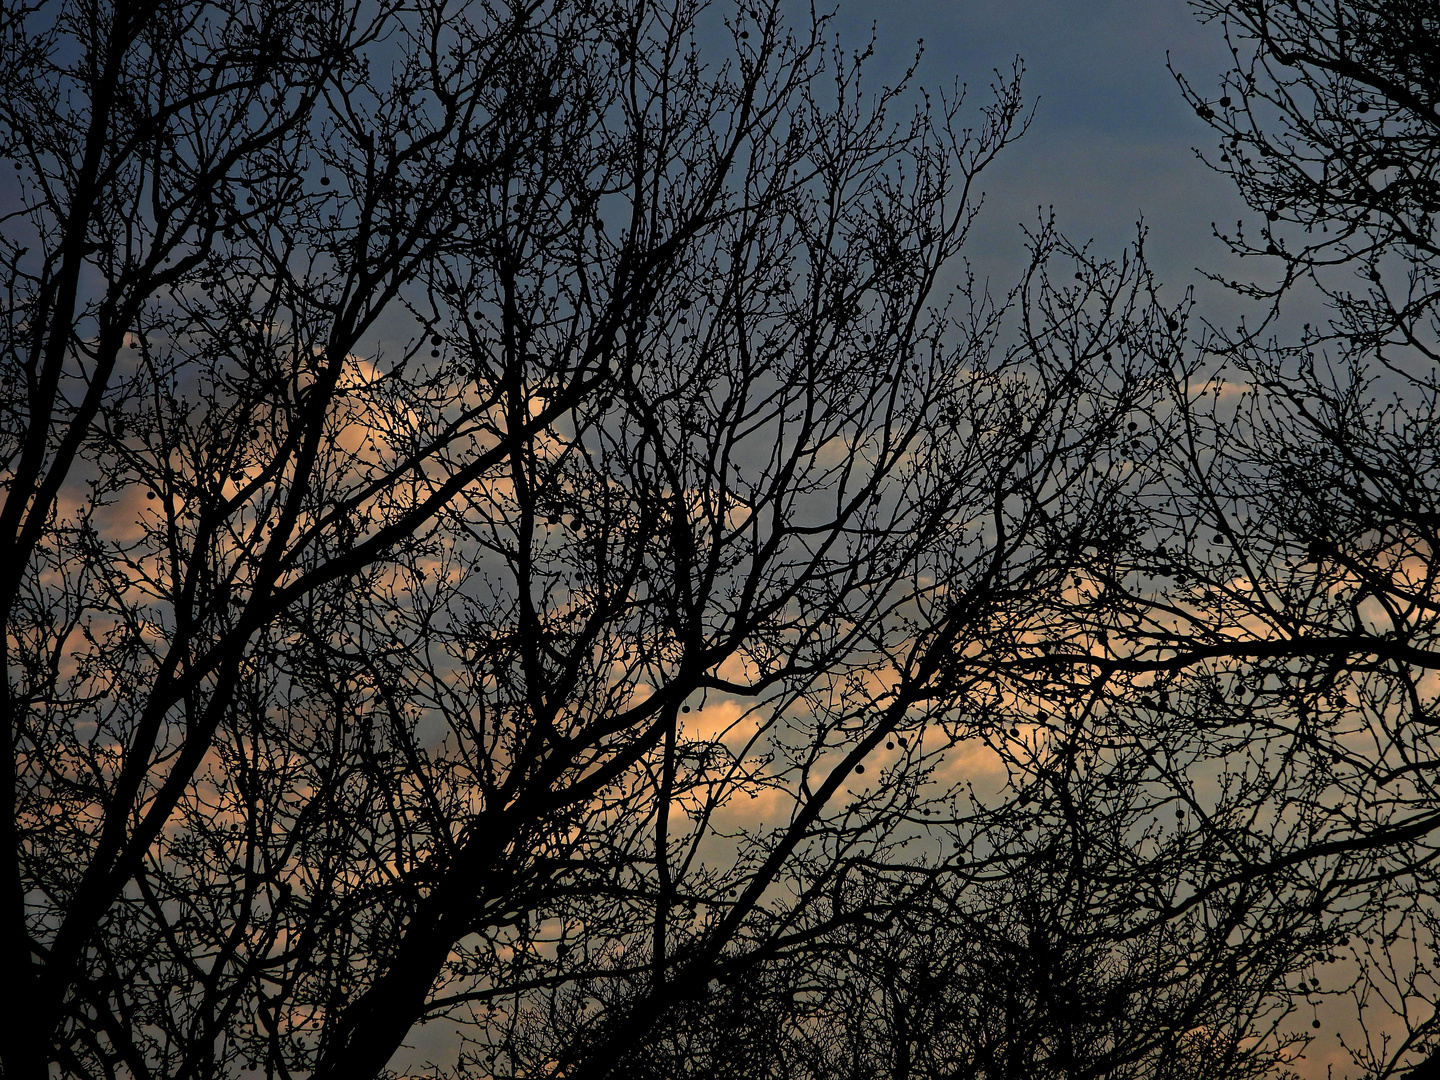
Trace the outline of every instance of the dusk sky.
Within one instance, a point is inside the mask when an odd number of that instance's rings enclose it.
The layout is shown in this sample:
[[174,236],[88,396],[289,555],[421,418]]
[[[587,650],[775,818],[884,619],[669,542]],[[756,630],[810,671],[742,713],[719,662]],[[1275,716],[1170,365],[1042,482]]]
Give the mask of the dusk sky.
[[[600,4],[482,2],[203,0],[190,23],[125,0],[39,0],[0,35],[0,165],[0,507],[12,812],[8,959],[24,982],[0,1035],[3,1076],[315,1076],[861,1076],[1036,1075],[1262,1075],[1331,1080],[1437,1070],[1440,644],[1436,354],[1440,142],[1395,134],[1393,79],[1314,91],[1324,175],[1256,191],[1276,162],[1307,167],[1302,146],[1230,144],[1255,209],[1201,159],[1246,108],[1273,132],[1257,80],[1218,104],[1237,58],[1191,0],[621,0]],[[974,127],[1019,62],[1032,121],[960,201],[945,132],[909,124],[923,92],[968,88],[952,130]],[[1399,4],[1364,24],[1322,12],[1318,57],[1257,28],[1276,63],[1333,69],[1376,55],[1406,75],[1440,29],[1386,30]],[[873,46],[857,101],[808,47],[812,8],[847,57]],[[1260,308],[1241,287],[1323,261],[1286,238],[1323,227],[1337,256]],[[1099,263],[1120,262],[1145,230],[1145,260],[1118,274],[1026,237],[1048,224]],[[876,124],[866,107],[912,65],[912,91]],[[1240,219],[1265,238],[1240,261],[1219,237]],[[992,301],[946,306],[969,264]],[[984,206],[958,258],[951,225],[980,195]],[[1439,90],[1399,116],[1429,131]],[[1394,1069],[1360,1073],[1401,1036]]]
[[[1200,269],[1235,276],[1245,271],[1213,235],[1210,223],[1252,218],[1228,178],[1209,170],[1195,155],[1196,147],[1212,154],[1217,138],[1184,101],[1166,61],[1200,92],[1218,96],[1219,77],[1233,64],[1219,23],[1202,24],[1186,0],[890,0],[886,3],[844,3],[836,24],[843,41],[863,42],[873,26],[877,37],[876,81],[901,70],[913,56],[916,39],[925,39],[918,83],[929,87],[968,82],[973,106],[983,104],[994,67],[1007,72],[1015,56],[1024,59],[1026,95],[1038,104],[1031,131],[1003,155],[985,178],[986,209],[967,255],[980,267],[990,268],[998,290],[1014,282],[1020,269],[1021,223],[1032,224],[1053,205],[1059,229],[1076,242],[1091,240],[1096,255],[1116,258],[1136,234],[1136,221],[1143,218],[1148,231],[1147,252],[1170,304],[1189,286],[1196,288],[1200,318],[1227,322],[1246,309],[1224,290],[1203,280]],[[1325,1031],[1292,1066],[1303,1079],[1348,1075],[1353,1066],[1336,1036],[1355,1035],[1353,1011],[1325,1002],[1315,1015],[1324,1021]],[[1267,268],[1247,265],[1246,271],[1263,273]]]
[[1135,235],[1135,224],[1142,214],[1150,232],[1149,255],[1164,284],[1177,290],[1197,277],[1193,267],[1220,268],[1231,260],[1210,232],[1210,221],[1234,220],[1244,209],[1228,180],[1205,169],[1192,148],[1212,148],[1215,137],[1184,102],[1166,65],[1167,59],[1198,88],[1213,89],[1230,60],[1218,24],[1201,25],[1185,0],[895,0],[885,3],[842,3],[836,24],[843,41],[860,43],[874,26],[877,38],[876,82],[901,68],[913,55],[915,40],[925,39],[919,82],[929,87],[967,81],[975,106],[983,102],[993,68],[1007,70],[1015,56],[1024,58],[1026,93],[1039,104],[1031,131],[1002,157],[985,180],[986,212],[971,257],[982,263],[1016,246],[1019,222],[1034,223],[1040,207],[1054,206],[1060,228],[1074,240],[1096,239],[1096,253],[1113,256]]
[[[1172,304],[1188,285],[1196,288],[1202,318],[1243,310],[1224,291],[1205,282],[1197,268],[1235,275],[1240,267],[1211,232],[1211,221],[1228,222],[1249,214],[1228,179],[1204,167],[1194,149],[1212,150],[1215,136],[1184,101],[1166,61],[1200,90],[1212,91],[1231,62],[1219,24],[1201,24],[1186,0],[887,0],[883,3],[849,1],[840,5],[832,26],[847,52],[864,45],[873,30],[877,47],[866,78],[872,91],[899,75],[914,56],[917,39],[925,48],[915,82],[929,90],[967,82],[969,116],[987,102],[995,68],[1007,74],[1016,56],[1024,61],[1026,98],[1037,105],[1032,127],[984,176],[985,210],[965,254],[999,293],[1015,283],[1024,266],[1022,225],[1031,226],[1053,207],[1059,229],[1075,242],[1091,241],[1095,255],[1114,259],[1135,239],[1137,220],[1145,220],[1149,260]],[[1313,1043],[1294,1066],[1303,1078],[1344,1075],[1350,1059],[1333,1035],[1354,1025],[1347,1012],[1325,1003],[1315,1015],[1325,1017],[1328,1036]],[[409,1063],[444,1059],[451,1048],[446,1025],[411,1029]],[[795,23],[803,26],[803,10],[797,2]]]

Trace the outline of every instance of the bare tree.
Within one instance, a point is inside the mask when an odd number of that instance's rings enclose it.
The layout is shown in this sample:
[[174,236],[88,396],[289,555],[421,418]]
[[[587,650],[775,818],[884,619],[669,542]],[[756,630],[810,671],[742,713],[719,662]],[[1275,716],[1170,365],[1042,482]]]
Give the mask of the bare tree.
[[[701,1007],[675,1009],[626,1060],[625,1075],[659,1077],[965,1078],[969,1080],[1040,1077],[1267,1077],[1281,1075],[1302,1037],[1288,1031],[1291,1010],[1283,992],[1292,975],[1293,943],[1285,934],[1235,939],[1235,931],[1278,914],[1303,932],[1303,920],[1260,887],[1194,916],[1156,921],[1134,877],[1108,872],[1104,857],[1133,837],[1145,808],[1138,801],[1117,808],[1114,793],[1072,777],[1084,836],[1066,837],[1064,827],[1038,828],[1032,815],[1011,812],[1008,845],[977,860],[858,860],[810,907],[807,934],[796,933],[765,961],[721,980]],[[949,836],[958,824],[950,814],[939,829]]]
[[[929,423],[961,422],[967,458],[924,464],[921,474],[963,493],[947,547],[923,539],[924,528],[883,527],[925,559],[948,552],[933,574],[948,605],[925,614],[930,584],[883,582],[878,594],[902,604],[904,662],[872,656],[829,685],[814,678],[820,666],[785,657],[787,700],[730,681],[701,688],[749,704],[716,742],[678,744],[690,795],[676,857],[674,971],[662,983],[649,967],[657,950],[641,948],[642,964],[579,967],[575,981],[514,994],[474,1054],[475,1073],[518,1074],[573,1062],[579,1075],[863,1075],[878,1054],[914,1052],[897,1074],[950,1075],[963,1057],[976,1076],[1017,1075],[1051,1054],[1043,1045],[1066,1020],[1069,1002],[1046,996],[1050,967],[1008,972],[1021,996],[1010,1016],[1024,1032],[957,1033],[938,1018],[960,1009],[993,1010],[996,986],[984,990],[984,958],[1014,949],[1010,921],[986,927],[985,917],[1025,890],[1016,881],[1069,845],[1090,874],[1108,858],[1132,818],[1114,813],[1115,840],[1103,848],[1077,832],[1049,846],[1026,835],[1036,816],[1015,804],[1025,769],[1040,768],[1064,749],[1037,720],[1026,665],[1109,604],[1076,581],[1118,571],[1137,526],[1132,502],[1148,471],[1133,461],[1128,416],[1148,392],[1145,378],[1118,411],[1103,388],[1112,379],[1124,386],[1150,365],[1147,337],[1170,332],[1136,261],[1105,266],[1072,249],[1050,253],[1054,235],[1042,233],[1031,271],[1016,294],[1017,333],[999,368],[1004,394],[977,368],[955,373],[969,397]],[[628,918],[616,902],[624,893],[597,884],[550,913],[549,926],[585,928],[566,956],[579,955],[596,936],[632,951],[644,939],[666,868],[656,867]],[[917,964],[934,966],[910,1034],[860,1022],[882,969],[908,983]],[[781,807],[778,829],[735,828],[720,860],[704,860],[723,835],[726,802],[758,794]],[[988,405],[1028,411],[1025,465],[979,438]],[[956,757],[967,754],[997,771],[1023,761],[1010,788],[1001,781],[960,809],[970,786],[953,780]],[[1117,910],[1082,932],[1097,955],[1141,933]],[[1134,900],[1134,882],[1111,875],[1109,889],[1085,898],[1070,921],[1099,915],[1120,895]],[[1136,1023],[1111,1055],[1156,1058],[1165,1047]],[[1206,1009],[1237,1007],[1207,987],[1204,1005],[1168,1003],[1167,1028]],[[737,910],[722,898],[728,880],[740,901],[769,887],[732,932],[714,933]],[[890,665],[920,664],[921,677],[880,692],[854,676],[888,682]],[[821,808],[810,792],[839,778],[845,801]],[[753,770],[744,777],[706,775],[715,767]],[[834,770],[820,755],[848,750]],[[880,768],[874,783],[859,779],[867,766]],[[957,904],[974,910],[957,925]],[[944,952],[935,936],[949,922]],[[1223,942],[1233,923],[1210,934]]]
[[[964,922],[963,946],[929,1004],[953,1018],[918,1027],[955,1055],[935,1065],[907,1057],[904,1069],[935,1075],[1157,1075],[1197,1073],[1165,1033],[1203,1030],[1231,1073],[1281,1070],[1314,1039],[1337,1037],[1365,1077],[1425,1076],[1436,1070],[1436,880],[1437,544],[1436,213],[1437,17],[1433,5],[1217,1],[1196,6],[1225,33],[1237,62],[1214,95],[1180,87],[1222,141],[1205,160],[1233,179],[1258,220],[1215,232],[1249,266],[1215,278],[1257,305],[1238,327],[1199,322],[1190,303],[1153,303],[1112,324],[1107,349],[1141,351],[1174,376],[1169,399],[1126,424],[1144,495],[1125,510],[1126,539],[1110,560],[1082,560],[1065,615],[1012,640],[1006,671],[968,689],[941,721],[956,728],[984,702],[992,719],[962,730],[1005,764],[1008,793],[946,820],[966,857],[928,870],[949,892],[918,909],[934,923]],[[944,951],[934,933],[896,947],[874,930],[845,939],[853,958],[833,960],[836,1013],[821,1023],[820,1076],[893,1069],[906,1041],[894,1002],[910,1000]],[[1066,937],[1071,959],[1026,967],[1024,903],[1012,899],[1059,860],[1066,904],[1039,904],[1047,940]],[[1091,1007],[1110,986],[1150,1008],[1128,1031]],[[1148,971],[1116,963],[1142,941],[1166,962]],[[888,929],[902,909],[877,903],[870,926]],[[1042,1003],[1057,993],[1073,995],[1064,1011]],[[989,888],[1013,900],[1000,909],[986,903]],[[1018,1008],[996,1008],[1009,986]],[[984,1014],[1005,1034],[988,1039]],[[985,967],[992,949],[1011,962]]]
[[[921,782],[957,729],[939,721],[972,691],[997,696],[1014,660],[1065,610],[1077,567],[1104,565],[1131,531],[1126,420],[1159,392],[1149,352],[1112,346],[1136,294],[1134,277],[1053,284],[1058,239],[1037,232],[1016,346],[998,343],[1007,310],[952,267],[978,206],[977,177],[1027,122],[1015,77],[998,77],[974,127],[960,127],[961,90],[901,106],[902,87],[864,94],[855,57],[825,45],[823,19],[790,29],[774,5],[455,4],[85,3],[6,7],[0,147],[13,162],[5,223],[3,600],[9,797],[3,956],[19,990],[0,1044],[7,1076],[73,1076],[378,1075],[417,1022],[468,1024],[481,1070],[610,1075],[636,1041],[813,931],[811,902],[856,861],[903,842],[932,797]],[[574,1036],[531,1059],[537,1022]],[[697,41],[727,41],[724,62]]]
[[[1429,967],[1435,957],[1436,830],[1440,823],[1433,762],[1437,690],[1437,478],[1436,279],[1437,16],[1433,5],[1216,0],[1195,6],[1226,35],[1236,62],[1213,95],[1180,78],[1181,90],[1221,140],[1203,159],[1233,180],[1257,220],[1215,232],[1246,265],[1215,279],[1257,305],[1240,325],[1197,328],[1193,353],[1175,342],[1155,356],[1173,365],[1176,388],[1150,453],[1162,477],[1142,518],[1147,532],[1127,574],[1107,584],[1117,606],[1132,605],[1102,656],[1071,649],[1061,665],[1036,668],[1053,701],[1086,685],[1098,706],[1085,716],[1090,745],[1127,743],[1143,750],[1115,780],[1147,785],[1157,812],[1174,806],[1180,815],[1169,867],[1183,887],[1155,903],[1154,917],[1174,918],[1258,883],[1278,901],[1274,920],[1251,924],[1252,934],[1289,934],[1298,942],[1290,984],[1275,999],[1310,1012],[1331,995],[1351,998],[1359,1013],[1360,1045],[1346,1044],[1365,1076],[1397,1076],[1434,1054],[1437,996]],[[1127,870],[1138,881],[1166,865],[1137,855]]]
[[[810,919],[712,991],[711,1008],[677,1009],[626,1064],[674,1075],[1201,1075],[1267,1075],[1283,1071],[1352,1004],[1338,1037],[1364,1076],[1429,1075],[1436,1063],[1435,793],[1437,460],[1434,283],[1436,13],[1425,5],[1214,3],[1200,9],[1223,23],[1237,61],[1215,97],[1181,88],[1223,139],[1212,158],[1262,220],[1216,234],[1260,270],[1217,278],[1260,306],[1238,329],[1196,324],[1191,303],[1106,303],[1087,359],[1121,355],[1127,365],[1171,372],[1172,394],[1126,416],[1102,465],[1141,493],[1107,520],[1113,542],[1071,553],[1071,589],[941,666],[929,717],[951,746],[984,747],[1007,781],[963,811],[937,798],[938,822],[911,818],[894,843],[942,822],[946,855],[918,863],[882,848],[808,866]],[[1076,290],[1040,290],[1041,326],[1085,325],[1087,303],[1113,295],[1114,272],[1079,252]],[[1045,355],[1046,334],[1028,334],[1028,356]],[[911,772],[923,806],[931,774]],[[1104,512],[1091,502],[1091,541]],[[1055,532],[1037,550],[1063,550]]]

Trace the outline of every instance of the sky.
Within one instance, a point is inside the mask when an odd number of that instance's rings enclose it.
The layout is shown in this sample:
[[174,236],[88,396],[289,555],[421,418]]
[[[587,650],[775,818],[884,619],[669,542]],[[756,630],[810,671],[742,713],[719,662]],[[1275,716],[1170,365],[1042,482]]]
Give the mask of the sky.
[[[1233,222],[1244,210],[1230,183],[1197,161],[1193,148],[1213,148],[1215,136],[1182,100],[1166,59],[1200,88],[1214,88],[1230,61],[1217,26],[1200,26],[1186,0],[842,0],[833,26],[847,48],[864,44],[874,29],[877,49],[872,85],[876,87],[901,72],[913,57],[917,39],[924,39],[924,54],[916,79],[921,86],[948,86],[958,79],[971,85],[973,107],[983,103],[994,69],[1008,72],[1015,57],[1024,58],[1027,95],[1038,104],[1030,132],[1004,155],[985,179],[986,210],[967,255],[1006,286],[1021,268],[1022,224],[1034,224],[1053,207],[1060,229],[1077,242],[1093,238],[1096,254],[1117,257],[1143,217],[1149,229],[1149,257],[1174,302],[1186,286],[1199,281],[1201,269],[1234,271],[1224,247],[1211,236],[1211,221]],[[440,1027],[412,1031],[413,1060],[445,1057],[448,1034]],[[1328,1046],[1311,1055],[1313,1069],[1330,1053]]]
[[[1059,228],[1075,242],[1092,241],[1095,254],[1117,258],[1143,218],[1148,230],[1147,253],[1171,304],[1187,286],[1198,286],[1202,317],[1234,309],[1234,304],[1202,280],[1201,270],[1237,272],[1232,258],[1211,234],[1211,224],[1248,216],[1231,183],[1196,159],[1195,148],[1212,149],[1216,138],[1182,98],[1166,60],[1200,90],[1212,90],[1231,61],[1218,25],[1201,25],[1186,0],[841,0],[833,25],[847,52],[876,34],[876,55],[870,69],[872,90],[899,75],[914,56],[917,39],[925,40],[916,82],[925,87],[947,87],[957,80],[969,84],[974,107],[982,104],[995,68],[1007,73],[1017,55],[1024,60],[1027,95],[1037,106],[1032,128],[985,176],[986,209],[966,255],[1000,287],[1015,283],[1023,266],[1022,224],[1033,224],[1053,206]],[[1344,1076],[1350,1063],[1335,1035],[1348,1026],[1343,1010],[1322,1008],[1326,1032],[1296,1065],[1302,1077]],[[441,1027],[410,1031],[411,1061],[444,1059],[447,1037]]]
[[[916,82],[925,87],[948,87],[958,80],[970,86],[972,108],[983,104],[995,68],[1008,73],[1016,56],[1024,59],[1026,96],[1037,103],[1031,130],[986,173],[986,209],[965,255],[1000,288],[1015,283],[1024,264],[1022,224],[1033,225],[1053,207],[1059,228],[1074,242],[1092,241],[1095,254],[1117,258],[1143,219],[1148,229],[1147,254],[1172,304],[1187,286],[1199,285],[1203,316],[1234,308],[1213,286],[1205,287],[1199,269],[1237,271],[1232,259],[1211,233],[1211,221],[1232,222],[1246,213],[1229,180],[1208,170],[1193,151],[1214,147],[1215,136],[1183,100],[1166,60],[1200,89],[1214,88],[1230,61],[1219,27],[1199,23],[1186,0],[840,0],[833,26],[847,52],[876,35],[876,55],[869,69],[872,90],[897,77],[914,58],[917,39],[925,42]],[[1302,1077],[1323,1077],[1329,1064],[1343,1077],[1349,1061],[1333,1035],[1344,1021],[1338,1009],[1326,1022],[1328,1039],[1318,1040],[1298,1065]],[[446,1059],[450,1037],[443,1024],[410,1032],[410,1062]]]
[[[1075,242],[1093,241],[1092,250],[1101,257],[1118,257],[1143,220],[1148,230],[1147,254],[1170,304],[1188,287],[1196,288],[1200,317],[1225,322],[1242,309],[1234,299],[1203,279],[1205,269],[1236,277],[1241,268],[1213,234],[1211,224],[1252,218],[1228,178],[1209,170],[1194,151],[1214,149],[1216,136],[1183,100],[1170,66],[1199,91],[1217,94],[1220,77],[1233,64],[1219,24],[1202,24],[1187,0],[840,0],[833,26],[848,51],[877,35],[871,88],[897,77],[914,57],[917,40],[925,42],[916,82],[929,88],[968,82],[975,107],[983,103],[995,68],[1007,73],[1017,56],[1025,63],[1024,87],[1037,108],[1031,129],[985,175],[986,208],[966,255],[999,285],[1013,284],[1023,267],[1022,224],[1033,224],[1053,207],[1059,229]],[[1351,1008],[1331,1001],[1318,1009],[1324,1031],[1294,1065],[1301,1078],[1342,1077],[1354,1069],[1337,1036],[1355,1031]],[[1296,1028],[1309,1023],[1310,1014],[1292,1018]]]
[[[877,77],[895,76],[913,57],[917,39],[925,39],[918,81],[927,87],[967,81],[979,104],[993,69],[1008,70],[1016,55],[1025,61],[1024,87],[1038,105],[1031,130],[1002,156],[985,180],[986,211],[967,256],[1008,283],[1020,269],[1020,226],[1054,207],[1059,228],[1073,241],[1093,240],[1096,255],[1117,258],[1142,217],[1148,229],[1147,254],[1170,304],[1189,286],[1195,286],[1202,316],[1224,323],[1242,308],[1219,288],[1204,281],[1201,269],[1237,275],[1236,261],[1212,234],[1211,223],[1251,217],[1228,179],[1209,170],[1196,156],[1195,149],[1212,150],[1218,139],[1183,100],[1167,62],[1201,92],[1218,94],[1220,75],[1233,65],[1219,24],[1201,24],[1187,0],[886,0],[882,3],[851,1],[841,4],[835,21],[842,40],[862,42],[873,28],[877,36]],[[1337,1036],[1356,1033],[1351,1009],[1329,1002],[1317,1012],[1324,1031],[1294,1065],[1301,1078],[1343,1077],[1354,1069]],[[1296,1027],[1311,1018],[1295,1016]]]
[[[919,38],[925,45],[916,80],[922,87],[948,87],[957,80],[969,84],[973,108],[983,103],[995,68],[1007,73],[1018,56],[1025,64],[1024,87],[1037,108],[1031,129],[985,175],[986,208],[966,255],[1000,287],[1014,283],[1023,267],[1023,225],[1032,225],[1053,208],[1058,226],[1073,242],[1091,241],[1095,255],[1117,258],[1143,219],[1148,230],[1147,253],[1170,304],[1188,287],[1196,287],[1202,316],[1225,322],[1239,307],[1217,287],[1204,282],[1202,270],[1237,276],[1236,261],[1212,234],[1211,223],[1251,217],[1228,179],[1206,168],[1194,151],[1213,151],[1217,138],[1184,101],[1170,68],[1184,75],[1197,90],[1217,94],[1220,77],[1232,64],[1220,26],[1200,23],[1187,0],[841,0],[832,25],[847,53],[876,35],[876,55],[869,69],[872,90],[898,76],[913,59]],[[1316,1013],[1290,1018],[1296,1028],[1314,1016],[1323,1021],[1323,1032],[1294,1065],[1301,1078],[1342,1077],[1354,1069],[1337,1036],[1356,1033],[1349,1004],[1326,1001]],[[414,1029],[409,1040],[415,1060],[444,1055],[445,1034]],[[795,0],[797,15],[809,5]]]
[[1214,88],[1230,60],[1219,26],[1199,24],[1189,4],[1181,0],[892,0],[880,3],[847,0],[837,9],[836,28],[843,41],[863,42],[873,27],[877,36],[877,82],[898,73],[913,56],[917,39],[925,39],[918,81],[930,87],[967,82],[978,105],[995,68],[1007,71],[1016,55],[1024,59],[1026,94],[1038,104],[1030,132],[1001,158],[986,178],[987,207],[970,256],[980,265],[1001,267],[1017,256],[1020,224],[1033,222],[1053,205],[1060,229],[1074,241],[1094,239],[1097,255],[1118,256],[1142,217],[1149,230],[1148,250],[1161,281],[1177,291],[1199,277],[1194,268],[1219,269],[1230,261],[1209,225],[1239,218],[1244,208],[1228,179],[1209,171],[1195,156],[1194,147],[1212,148],[1215,137],[1182,99],[1166,58],[1198,88]]

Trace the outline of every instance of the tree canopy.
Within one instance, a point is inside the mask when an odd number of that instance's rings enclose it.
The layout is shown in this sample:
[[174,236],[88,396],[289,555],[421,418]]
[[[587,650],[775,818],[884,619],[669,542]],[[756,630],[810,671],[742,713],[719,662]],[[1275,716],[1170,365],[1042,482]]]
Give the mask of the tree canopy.
[[1435,168],[1437,16],[1424,6],[1211,0],[1196,6],[1233,45],[1218,95],[1178,85],[1221,142],[1201,157],[1234,181],[1258,220],[1216,233],[1254,272],[1215,275],[1254,306],[1237,329],[1156,288],[1140,242],[1108,258],[1036,221],[1020,281],[996,291],[963,262],[986,169],[1030,124],[1018,65],[974,91],[862,83],[868,52],[773,3],[56,1],[0,12],[0,151],[6,158],[0,396],[7,815],[2,952],[17,991],[0,1043],[6,1077],[361,1077],[421,1069],[402,1047],[433,1023],[452,1049],[447,1076],[1261,1078],[1292,1068],[1328,995],[1356,1003],[1346,1045],[1367,1078],[1434,1067],[1436,592]]

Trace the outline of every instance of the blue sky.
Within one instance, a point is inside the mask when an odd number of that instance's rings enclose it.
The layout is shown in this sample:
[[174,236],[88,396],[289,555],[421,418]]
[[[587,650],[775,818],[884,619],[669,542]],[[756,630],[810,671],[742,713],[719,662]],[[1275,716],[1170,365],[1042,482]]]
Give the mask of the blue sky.
[[1230,60],[1218,25],[1201,25],[1185,0],[888,0],[882,3],[847,0],[840,5],[835,25],[844,42],[862,42],[874,26],[878,39],[877,80],[894,74],[912,57],[918,37],[926,44],[918,79],[924,85],[948,85],[957,78],[970,84],[974,101],[981,101],[993,68],[1007,69],[1016,55],[1025,59],[1027,96],[1039,101],[1034,126],[987,175],[987,214],[970,255],[982,265],[1004,266],[1019,239],[1018,223],[1036,221],[1037,208],[1054,205],[1062,231],[1077,241],[1094,237],[1100,254],[1119,253],[1142,214],[1150,231],[1150,257],[1163,282],[1177,289],[1197,277],[1193,267],[1221,268],[1229,259],[1210,233],[1210,221],[1233,221],[1244,209],[1228,180],[1208,171],[1194,156],[1193,147],[1211,148],[1216,140],[1183,101],[1166,66],[1167,56],[1198,88],[1213,88]]

